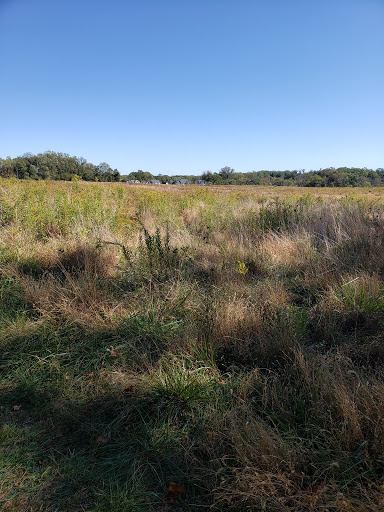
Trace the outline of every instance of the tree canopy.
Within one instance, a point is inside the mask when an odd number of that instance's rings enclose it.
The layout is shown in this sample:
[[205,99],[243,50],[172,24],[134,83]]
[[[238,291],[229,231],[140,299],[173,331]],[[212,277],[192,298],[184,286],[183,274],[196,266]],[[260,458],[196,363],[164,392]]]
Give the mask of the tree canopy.
[[81,179],[87,181],[120,181],[120,172],[116,169],[112,169],[105,161],[97,165],[90,163],[82,157],[71,156],[65,153],[58,153],[50,151],[34,155],[30,153],[25,153],[21,156],[13,158],[0,159],[0,177],[14,177],[20,179],[47,179],[72,181]]

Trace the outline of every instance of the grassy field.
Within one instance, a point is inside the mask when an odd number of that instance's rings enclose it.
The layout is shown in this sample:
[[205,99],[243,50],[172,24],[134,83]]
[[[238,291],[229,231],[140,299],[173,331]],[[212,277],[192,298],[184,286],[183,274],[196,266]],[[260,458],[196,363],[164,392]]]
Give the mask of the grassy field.
[[183,512],[200,510],[270,512],[306,511],[351,512],[384,510],[384,189],[299,189],[295,188],[162,186],[50,182],[25,182],[3,179],[0,183],[0,337],[1,354],[0,507],[3,511]]

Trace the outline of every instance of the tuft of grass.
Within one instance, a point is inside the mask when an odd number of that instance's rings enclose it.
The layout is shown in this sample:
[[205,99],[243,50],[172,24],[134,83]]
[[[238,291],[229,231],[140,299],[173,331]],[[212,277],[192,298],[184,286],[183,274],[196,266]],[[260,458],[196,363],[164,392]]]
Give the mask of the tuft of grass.
[[218,380],[219,376],[215,370],[208,366],[199,366],[188,364],[188,361],[181,361],[175,358],[167,361],[163,361],[151,376],[151,387],[160,400],[170,401],[181,406],[193,405],[209,401],[213,389]]
[[330,293],[333,299],[340,304],[342,309],[348,312],[367,313],[381,312],[384,311],[384,287],[382,282],[378,275],[368,276],[370,275],[361,275],[356,277],[349,276],[343,277],[340,285],[336,287],[331,287]]

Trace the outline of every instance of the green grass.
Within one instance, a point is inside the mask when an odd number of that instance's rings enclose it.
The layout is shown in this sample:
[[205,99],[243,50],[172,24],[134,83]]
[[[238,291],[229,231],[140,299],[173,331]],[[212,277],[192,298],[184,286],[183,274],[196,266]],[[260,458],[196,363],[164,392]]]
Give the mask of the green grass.
[[15,278],[9,277],[0,278],[0,325],[6,325],[17,320],[29,315],[32,311],[28,304],[23,300],[22,291]]

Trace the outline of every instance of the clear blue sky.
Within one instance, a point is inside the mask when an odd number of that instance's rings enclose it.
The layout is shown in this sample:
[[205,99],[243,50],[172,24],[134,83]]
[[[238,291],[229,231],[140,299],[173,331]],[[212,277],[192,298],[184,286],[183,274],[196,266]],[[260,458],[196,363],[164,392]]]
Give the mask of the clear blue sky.
[[141,169],[155,173],[200,173],[206,170],[217,171],[226,164],[239,171],[301,169],[348,166],[384,167],[384,0],[64,0],[0,0],[0,157],[16,156],[26,152],[60,151],[83,157],[95,164],[105,161],[123,173]]

